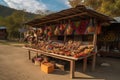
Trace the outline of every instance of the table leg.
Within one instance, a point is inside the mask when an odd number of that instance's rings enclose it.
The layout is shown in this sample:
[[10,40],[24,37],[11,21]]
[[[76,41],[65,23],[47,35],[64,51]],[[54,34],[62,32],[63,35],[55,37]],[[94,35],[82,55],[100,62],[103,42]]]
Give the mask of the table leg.
[[75,67],[75,61],[73,60],[71,61],[70,62],[70,78],[73,78],[75,74],[74,75]]
[[83,60],[83,72],[85,72],[87,67],[87,58],[86,56]]
[[28,50],[29,60],[31,60],[31,55],[30,50]]
[[93,55],[92,64],[92,71],[96,70],[95,69],[96,59],[96,54]]
[[36,54],[36,59],[38,56],[38,51]]

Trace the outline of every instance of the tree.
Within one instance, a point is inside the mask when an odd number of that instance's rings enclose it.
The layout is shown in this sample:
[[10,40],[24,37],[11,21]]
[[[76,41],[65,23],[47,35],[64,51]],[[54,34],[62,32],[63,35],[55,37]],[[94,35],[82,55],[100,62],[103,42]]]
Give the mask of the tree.
[[74,7],[73,8],[82,3],[83,0],[68,0],[70,5],[72,6],[70,7]]
[[0,17],[0,26],[4,26],[5,24],[5,20],[1,15]]
[[22,25],[25,20],[26,20],[25,13],[26,12],[20,11],[16,11],[14,12],[13,13],[13,14],[5,18],[5,20],[6,24],[4,24],[8,27],[7,28],[9,35],[8,37],[11,38],[19,38],[19,34],[18,29],[22,28],[23,26]]
[[119,11],[120,7],[120,0],[112,0],[106,1],[108,0],[103,0],[101,6],[98,10],[98,11],[102,13],[113,17],[120,16],[120,9]]
[[120,0],[84,0],[84,3],[83,0],[68,0],[71,6],[74,7],[75,7],[75,6],[80,4],[85,5],[92,8],[97,11],[101,13],[105,14],[109,16],[116,17],[116,16],[120,16],[120,9],[119,11],[120,7]]

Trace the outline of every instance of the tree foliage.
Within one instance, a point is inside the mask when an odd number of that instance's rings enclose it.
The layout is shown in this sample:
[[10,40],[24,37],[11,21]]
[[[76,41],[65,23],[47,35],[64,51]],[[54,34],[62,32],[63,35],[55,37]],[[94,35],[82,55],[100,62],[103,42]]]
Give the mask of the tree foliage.
[[83,0],[68,0],[70,5],[73,7],[74,7],[80,4],[85,5],[94,9],[99,12],[100,12],[109,16],[116,17],[116,16],[120,16],[120,9],[119,11],[120,7],[120,0],[84,0],[84,3]]
[[73,8],[82,3],[82,0],[68,0],[70,5],[73,7]]
[[4,24],[7,28],[8,34],[9,32],[9,37],[11,38],[15,37],[19,37],[19,34],[18,29],[22,28],[24,26],[22,25],[25,20],[26,20],[25,13],[26,12],[20,11],[16,11],[14,12],[13,13],[13,14],[9,16],[8,15],[5,19],[5,24]]
[[40,10],[39,12],[38,10],[38,14],[33,14],[29,13],[24,10],[14,10],[13,13],[7,16],[0,16],[0,26],[6,26],[7,28],[8,36],[9,40],[11,38],[19,38],[20,36],[19,28],[20,29],[24,27],[24,25],[23,24],[28,21],[32,20],[34,18],[40,18],[48,14],[41,13],[43,14],[41,14]]

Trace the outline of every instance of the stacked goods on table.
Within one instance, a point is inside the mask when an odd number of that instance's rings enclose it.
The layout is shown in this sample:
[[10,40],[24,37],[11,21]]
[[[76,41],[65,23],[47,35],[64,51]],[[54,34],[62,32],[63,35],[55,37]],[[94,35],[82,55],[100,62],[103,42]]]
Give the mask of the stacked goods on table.
[[93,53],[94,48],[93,45],[84,45],[79,41],[70,41],[72,40],[69,41],[65,43],[58,42],[56,41],[57,42],[53,41],[45,42],[47,41],[41,41],[36,44],[32,44],[31,46],[27,46],[25,47],[30,47],[35,49],[40,50],[51,53],[61,55],[69,56],[73,57],[78,58],[82,56],[85,56],[91,53]]

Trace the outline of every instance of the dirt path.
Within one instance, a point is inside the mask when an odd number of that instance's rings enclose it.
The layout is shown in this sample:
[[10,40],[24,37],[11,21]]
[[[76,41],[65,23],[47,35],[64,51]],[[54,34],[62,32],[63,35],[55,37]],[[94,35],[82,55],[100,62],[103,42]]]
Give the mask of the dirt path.
[[[40,67],[38,66],[34,66],[34,64],[30,61],[28,59],[27,51],[19,47],[15,47],[6,45],[1,45],[0,43],[0,80],[52,80],[56,78],[56,80],[60,80],[62,79],[58,79],[60,78],[64,78],[65,76],[60,75],[59,78],[58,78],[58,75],[49,74],[45,74],[45,73],[40,71]],[[66,77],[66,80],[68,78],[70,77]]]
[[[15,47],[13,46],[0,44],[0,80],[70,80],[69,77],[69,72],[66,72],[56,71],[52,74],[47,74],[41,71],[40,72],[40,67],[38,66],[36,66],[30,61],[28,59],[27,51],[23,49],[20,47]],[[90,78],[96,78],[94,79],[90,79],[91,80],[120,80],[120,59],[105,59],[101,61],[106,61],[110,63],[113,66],[107,67],[102,67],[98,64],[97,68],[95,72],[91,72],[88,70],[86,74],[79,72],[75,72],[76,76],[83,76],[87,77],[86,76]],[[84,79],[77,78],[75,79],[72,80],[90,80],[88,79]]]

